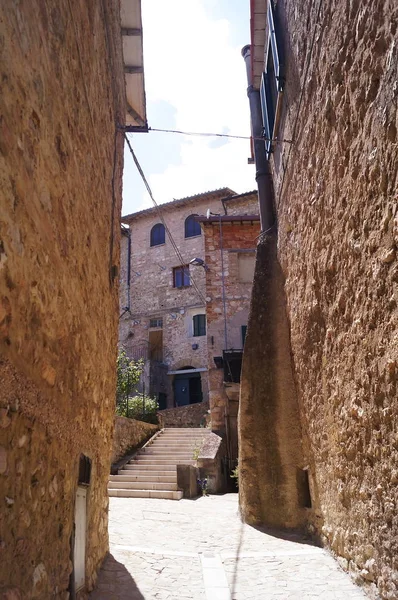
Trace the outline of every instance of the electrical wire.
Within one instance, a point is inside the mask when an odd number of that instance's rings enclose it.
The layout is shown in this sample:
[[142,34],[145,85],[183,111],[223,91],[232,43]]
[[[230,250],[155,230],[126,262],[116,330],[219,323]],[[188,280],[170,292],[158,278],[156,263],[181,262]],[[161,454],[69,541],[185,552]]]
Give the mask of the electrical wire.
[[147,131],[152,131],[157,132],[178,134],[190,136],[213,137],[227,138],[231,139],[250,140],[270,141],[273,143],[285,143],[292,144],[294,139],[284,139],[279,140],[277,139],[270,139],[264,136],[258,137],[237,135],[231,134],[216,133],[204,132],[189,132],[180,130],[166,129],[155,128],[149,127]]
[[[159,217],[165,229],[171,244],[180,263],[183,268],[186,269],[188,264],[184,261],[180,251],[164,219],[162,211],[160,207],[157,203],[154,197],[151,189],[140,164],[132,147],[126,132],[124,136],[133,159],[139,173],[142,179],[150,197],[157,211]],[[206,302],[205,298],[198,287],[193,277],[190,272],[190,280],[194,288],[203,304],[206,305]]]

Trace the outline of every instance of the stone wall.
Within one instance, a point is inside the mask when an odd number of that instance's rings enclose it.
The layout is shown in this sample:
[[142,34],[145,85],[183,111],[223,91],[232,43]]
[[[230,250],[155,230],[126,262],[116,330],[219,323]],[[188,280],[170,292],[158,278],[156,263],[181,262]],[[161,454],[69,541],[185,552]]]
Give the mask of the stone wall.
[[86,589],[92,589],[99,566],[108,548],[107,519],[107,485],[113,434],[117,329],[118,284],[111,277],[118,265],[123,137],[115,135],[115,123],[124,123],[124,85],[119,6],[61,0],[56,3],[34,1],[3,5],[0,9],[0,63],[2,87],[0,102],[0,191],[1,207],[0,236],[0,460],[1,539],[0,592],[8,598],[69,598],[72,564],[70,560],[80,454],[88,456],[92,461],[91,482],[87,489]]
[[147,441],[159,428],[158,425],[148,423],[136,420],[117,416],[115,419],[115,424],[112,455],[110,460],[113,463],[120,459],[128,452],[133,449],[137,448]]
[[158,414],[160,421],[160,425],[162,428],[167,427],[201,427],[208,416],[209,404],[207,401],[180,407],[159,411]]
[[326,543],[359,579],[377,587],[383,599],[396,599],[398,594],[397,464],[398,460],[397,427],[398,326],[397,299],[398,266],[397,261],[398,227],[397,200],[398,152],[397,137],[397,78],[398,60],[396,47],[398,8],[392,0],[365,2],[336,0],[324,3],[317,19],[318,3],[304,5],[280,0],[276,7],[283,36],[287,70],[280,138],[294,139],[294,144],[279,144],[272,159],[279,224],[279,255],[286,282],[287,307],[291,325],[291,341],[304,437],[304,452],[315,503],[322,516],[318,532]]

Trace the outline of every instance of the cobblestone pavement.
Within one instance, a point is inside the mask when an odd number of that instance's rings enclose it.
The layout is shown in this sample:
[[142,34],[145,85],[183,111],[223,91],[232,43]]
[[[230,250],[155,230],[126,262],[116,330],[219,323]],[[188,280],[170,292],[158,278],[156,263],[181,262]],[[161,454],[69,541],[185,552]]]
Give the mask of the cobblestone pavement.
[[362,600],[367,597],[340,568],[334,559],[324,550],[309,544],[296,536],[286,539],[265,533],[255,528],[242,524],[239,518],[236,493],[222,496],[213,496],[191,500],[174,501],[170,500],[123,498],[110,498],[110,556],[105,562],[100,574],[96,590],[90,596],[91,600],[316,600]]

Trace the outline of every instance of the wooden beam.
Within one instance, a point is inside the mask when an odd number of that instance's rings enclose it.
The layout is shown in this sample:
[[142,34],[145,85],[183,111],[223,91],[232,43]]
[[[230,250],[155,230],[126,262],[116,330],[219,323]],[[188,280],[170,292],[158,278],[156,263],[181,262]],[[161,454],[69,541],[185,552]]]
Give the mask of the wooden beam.
[[122,27],[121,30],[122,36],[138,36],[142,35],[142,29],[136,28],[128,28]]
[[127,101],[127,111],[130,116],[141,126],[145,128],[147,128],[147,124],[138,113],[136,110],[131,107],[131,106]]
[[133,66],[125,65],[124,68],[124,72],[128,74],[144,73],[143,72],[143,67],[141,66]]

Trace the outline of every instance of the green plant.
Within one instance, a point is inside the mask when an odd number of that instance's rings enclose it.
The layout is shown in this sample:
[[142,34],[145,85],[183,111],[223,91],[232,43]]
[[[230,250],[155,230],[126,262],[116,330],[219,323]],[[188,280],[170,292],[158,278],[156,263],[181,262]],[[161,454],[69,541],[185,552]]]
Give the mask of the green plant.
[[235,480],[235,484],[238,489],[239,485],[239,468],[237,465],[230,473],[230,477]]
[[116,411],[117,415],[151,423],[157,424],[158,422],[157,412],[159,407],[156,399],[149,396],[145,396],[141,394],[138,394],[132,397],[129,397],[117,404]]
[[201,446],[199,445],[200,446],[195,445],[193,449],[193,453],[192,456],[193,460],[197,461],[200,453]]
[[208,496],[208,480],[206,477],[202,479],[198,479],[197,482],[202,492],[202,496]]
[[136,389],[138,383],[143,369],[143,360],[134,361],[129,358],[124,348],[120,348],[118,353],[116,365],[117,375],[116,400],[117,404],[121,403],[131,396]]

